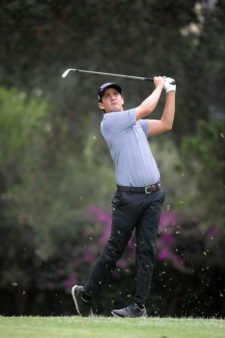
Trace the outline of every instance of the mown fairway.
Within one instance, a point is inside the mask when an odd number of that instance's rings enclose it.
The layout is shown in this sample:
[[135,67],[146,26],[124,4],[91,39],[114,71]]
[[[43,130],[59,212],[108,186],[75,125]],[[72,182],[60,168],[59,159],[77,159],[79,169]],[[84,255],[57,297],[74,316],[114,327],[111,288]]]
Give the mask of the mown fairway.
[[13,337],[18,338],[38,337],[43,338],[55,338],[59,337],[68,338],[72,337],[91,338],[141,338],[225,338],[225,320],[208,319],[184,319],[158,318],[136,319],[121,319],[105,317],[82,318],[78,317],[0,317],[0,338],[9,338]]

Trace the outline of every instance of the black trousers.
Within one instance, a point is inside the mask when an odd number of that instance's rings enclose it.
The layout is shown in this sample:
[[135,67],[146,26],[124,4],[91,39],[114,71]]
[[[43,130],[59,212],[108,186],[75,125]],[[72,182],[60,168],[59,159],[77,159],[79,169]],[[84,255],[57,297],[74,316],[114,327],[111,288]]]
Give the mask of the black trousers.
[[92,294],[95,299],[106,284],[109,278],[111,272],[115,267],[117,262],[123,254],[134,229],[136,233],[136,291],[134,301],[144,305],[149,295],[155,259],[156,249],[157,230],[161,212],[161,208],[164,200],[164,192],[162,188],[150,194],[145,194],[126,192],[116,192],[112,200],[112,225],[111,234],[102,254],[98,260],[91,273],[87,282],[84,286],[84,290]]

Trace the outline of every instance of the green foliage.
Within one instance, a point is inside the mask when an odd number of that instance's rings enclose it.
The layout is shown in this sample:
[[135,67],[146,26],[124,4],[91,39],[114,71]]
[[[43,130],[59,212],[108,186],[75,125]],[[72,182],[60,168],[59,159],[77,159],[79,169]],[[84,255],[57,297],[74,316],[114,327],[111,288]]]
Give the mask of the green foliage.
[[184,168],[180,154],[178,149],[171,136],[167,134],[168,135],[163,135],[157,138],[157,140],[153,138],[150,142],[151,148],[160,170],[161,177],[161,181],[166,193],[166,197],[165,201],[167,210],[176,210],[181,203],[182,205],[182,194],[185,193],[185,181]]
[[32,166],[32,158],[29,157],[34,156],[35,144],[37,148],[40,145],[42,136],[48,130],[47,121],[45,125],[45,122],[47,115],[47,109],[48,105],[46,100],[34,96],[31,98],[27,97],[26,93],[14,89],[8,90],[1,87],[0,90],[0,145],[1,143],[0,152],[0,172],[3,178],[9,185],[16,182],[14,181],[21,176],[23,170],[26,170],[26,166]]
[[[225,190],[225,160],[224,156],[225,146],[225,137],[224,133],[225,127],[225,120],[209,121],[208,122],[200,121],[198,125],[197,134],[192,137],[184,137],[181,146],[183,160],[192,182],[195,182],[195,191],[190,191],[190,187],[187,186],[187,194],[192,193],[192,200],[191,205],[192,213],[201,223],[205,228],[214,227],[218,227],[222,230],[224,228],[225,196],[224,192]],[[193,198],[195,199],[196,203],[193,203]]]
[[[34,251],[35,247],[34,233],[32,227],[27,223],[27,219],[23,211],[25,207],[18,204],[16,200],[16,191],[19,200],[22,196],[24,191],[27,175],[32,176],[37,168],[37,164],[40,159],[44,143],[49,132],[47,113],[48,113],[48,102],[44,98],[40,98],[35,95],[29,97],[24,93],[14,89],[7,90],[1,87],[0,90],[0,180],[1,184],[0,191],[0,238],[1,243],[0,255],[1,273],[0,277],[2,286],[8,286],[15,282],[20,284],[24,287],[28,287],[31,283],[35,274],[36,264]],[[24,268],[31,269],[30,273],[24,274]]]

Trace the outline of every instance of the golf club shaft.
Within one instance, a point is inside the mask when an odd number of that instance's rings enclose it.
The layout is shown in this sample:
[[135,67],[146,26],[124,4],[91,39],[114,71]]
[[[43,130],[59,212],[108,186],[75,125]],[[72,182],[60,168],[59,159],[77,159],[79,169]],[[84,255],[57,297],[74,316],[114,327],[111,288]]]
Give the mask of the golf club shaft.
[[98,75],[104,75],[117,77],[122,78],[129,79],[142,80],[147,81],[151,81],[155,80],[153,78],[143,77],[127,75],[111,73],[104,72],[92,71],[88,70],[74,69],[67,69],[62,75],[63,78],[67,76],[70,71],[78,72],[87,73]]

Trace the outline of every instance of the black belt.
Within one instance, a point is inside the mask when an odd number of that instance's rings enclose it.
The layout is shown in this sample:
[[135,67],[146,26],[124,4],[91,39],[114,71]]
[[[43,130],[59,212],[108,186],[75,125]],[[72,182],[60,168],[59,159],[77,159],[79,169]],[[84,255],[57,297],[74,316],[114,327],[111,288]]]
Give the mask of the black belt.
[[122,192],[126,192],[141,193],[149,194],[153,192],[158,191],[160,188],[160,183],[158,183],[144,187],[135,187],[123,186],[117,185],[117,190]]

